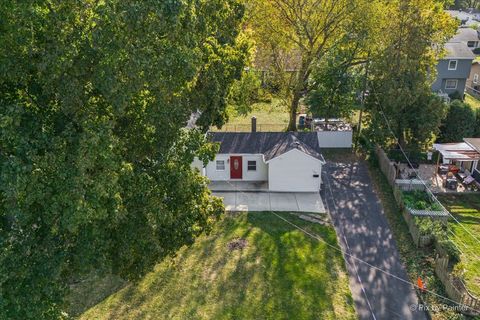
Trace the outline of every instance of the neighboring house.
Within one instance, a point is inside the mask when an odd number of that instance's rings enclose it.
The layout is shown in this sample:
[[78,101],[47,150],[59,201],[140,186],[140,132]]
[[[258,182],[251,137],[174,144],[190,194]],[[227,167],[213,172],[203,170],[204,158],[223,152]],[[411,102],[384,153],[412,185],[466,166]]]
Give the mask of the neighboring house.
[[268,191],[281,192],[316,192],[320,191],[322,167],[325,163],[319,147],[317,133],[285,132],[253,132],[249,133],[227,132],[210,133],[212,141],[220,143],[220,149],[215,159],[205,166],[197,160],[193,165],[212,181],[223,181],[268,182]]
[[463,98],[467,79],[469,79],[472,62],[475,58],[475,56],[465,43],[458,42],[449,42],[444,45],[447,53],[437,64],[437,78],[432,86],[432,90],[438,93],[451,94],[458,92]]
[[445,11],[451,15],[451,16],[460,20],[461,26],[473,26],[479,23],[480,15],[477,10],[469,10],[465,11],[453,10],[447,10]]
[[471,68],[470,75],[467,81],[467,91],[473,91],[478,94],[479,92],[480,94],[480,64],[478,61],[474,61],[472,64]]
[[471,50],[473,50],[479,47],[480,47],[480,42],[479,33],[478,31],[468,27],[464,28],[459,28],[456,35],[448,42],[458,42],[466,44]]

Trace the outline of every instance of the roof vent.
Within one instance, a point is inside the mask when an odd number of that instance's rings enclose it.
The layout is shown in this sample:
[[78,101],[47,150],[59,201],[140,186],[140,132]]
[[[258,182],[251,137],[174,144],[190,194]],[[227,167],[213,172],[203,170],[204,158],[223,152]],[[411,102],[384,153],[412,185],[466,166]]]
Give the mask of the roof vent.
[[300,142],[299,141],[295,141],[294,143],[293,141],[293,146],[298,149],[300,145]]

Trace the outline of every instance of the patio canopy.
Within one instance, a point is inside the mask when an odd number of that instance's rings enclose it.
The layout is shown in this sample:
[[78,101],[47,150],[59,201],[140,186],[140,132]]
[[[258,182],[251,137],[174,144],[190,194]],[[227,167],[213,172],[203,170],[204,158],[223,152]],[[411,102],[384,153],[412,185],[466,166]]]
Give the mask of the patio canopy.
[[478,152],[468,144],[464,142],[459,143],[452,143],[438,144],[434,144],[433,148],[441,153],[444,160],[463,161],[475,161],[480,160],[480,153]]

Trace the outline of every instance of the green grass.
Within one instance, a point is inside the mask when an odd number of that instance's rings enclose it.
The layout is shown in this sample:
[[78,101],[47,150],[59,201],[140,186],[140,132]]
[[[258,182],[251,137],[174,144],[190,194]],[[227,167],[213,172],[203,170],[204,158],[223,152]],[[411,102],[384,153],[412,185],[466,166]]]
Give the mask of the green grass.
[[479,109],[480,109],[480,100],[479,100],[471,95],[467,93],[465,93],[465,102],[471,106],[474,110]]
[[[175,258],[161,263],[137,284],[131,284],[84,313],[80,319],[276,319],[356,319],[344,263],[341,253],[325,244],[311,238],[268,212],[259,212],[224,217],[210,235],[200,237],[193,246],[182,248]],[[337,246],[335,231],[330,227],[309,223],[287,213],[279,213],[284,217],[318,235],[331,244]],[[228,244],[235,238],[247,239],[248,244],[243,250],[228,250]]]
[[[257,126],[260,131],[283,131],[287,128],[289,120],[289,115],[287,106],[281,102],[282,100],[274,98],[271,103],[257,103],[252,106],[252,111],[246,115],[237,114],[232,108],[228,110],[230,117],[228,123],[220,130],[233,131],[243,131],[247,132],[251,130],[251,117],[254,116],[257,118]],[[215,131],[217,129],[213,128],[211,129]]]
[[476,296],[480,298],[480,261],[477,256],[480,256],[480,245],[462,226],[466,228],[471,233],[480,239],[480,195],[476,194],[460,194],[448,195],[439,195],[439,199],[462,225],[460,225],[452,219],[449,220],[449,227],[456,236],[451,236],[451,238],[463,252],[461,256],[461,262],[465,270],[464,279],[468,289]]

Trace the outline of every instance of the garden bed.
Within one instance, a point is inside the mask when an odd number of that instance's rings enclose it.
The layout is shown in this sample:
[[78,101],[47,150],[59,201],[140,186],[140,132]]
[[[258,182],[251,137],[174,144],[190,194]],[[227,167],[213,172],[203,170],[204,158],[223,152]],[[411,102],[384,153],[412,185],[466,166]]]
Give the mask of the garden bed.
[[432,201],[429,195],[424,191],[417,190],[413,191],[403,191],[403,200],[406,207],[416,210],[421,211],[443,211],[442,207],[438,202]]

